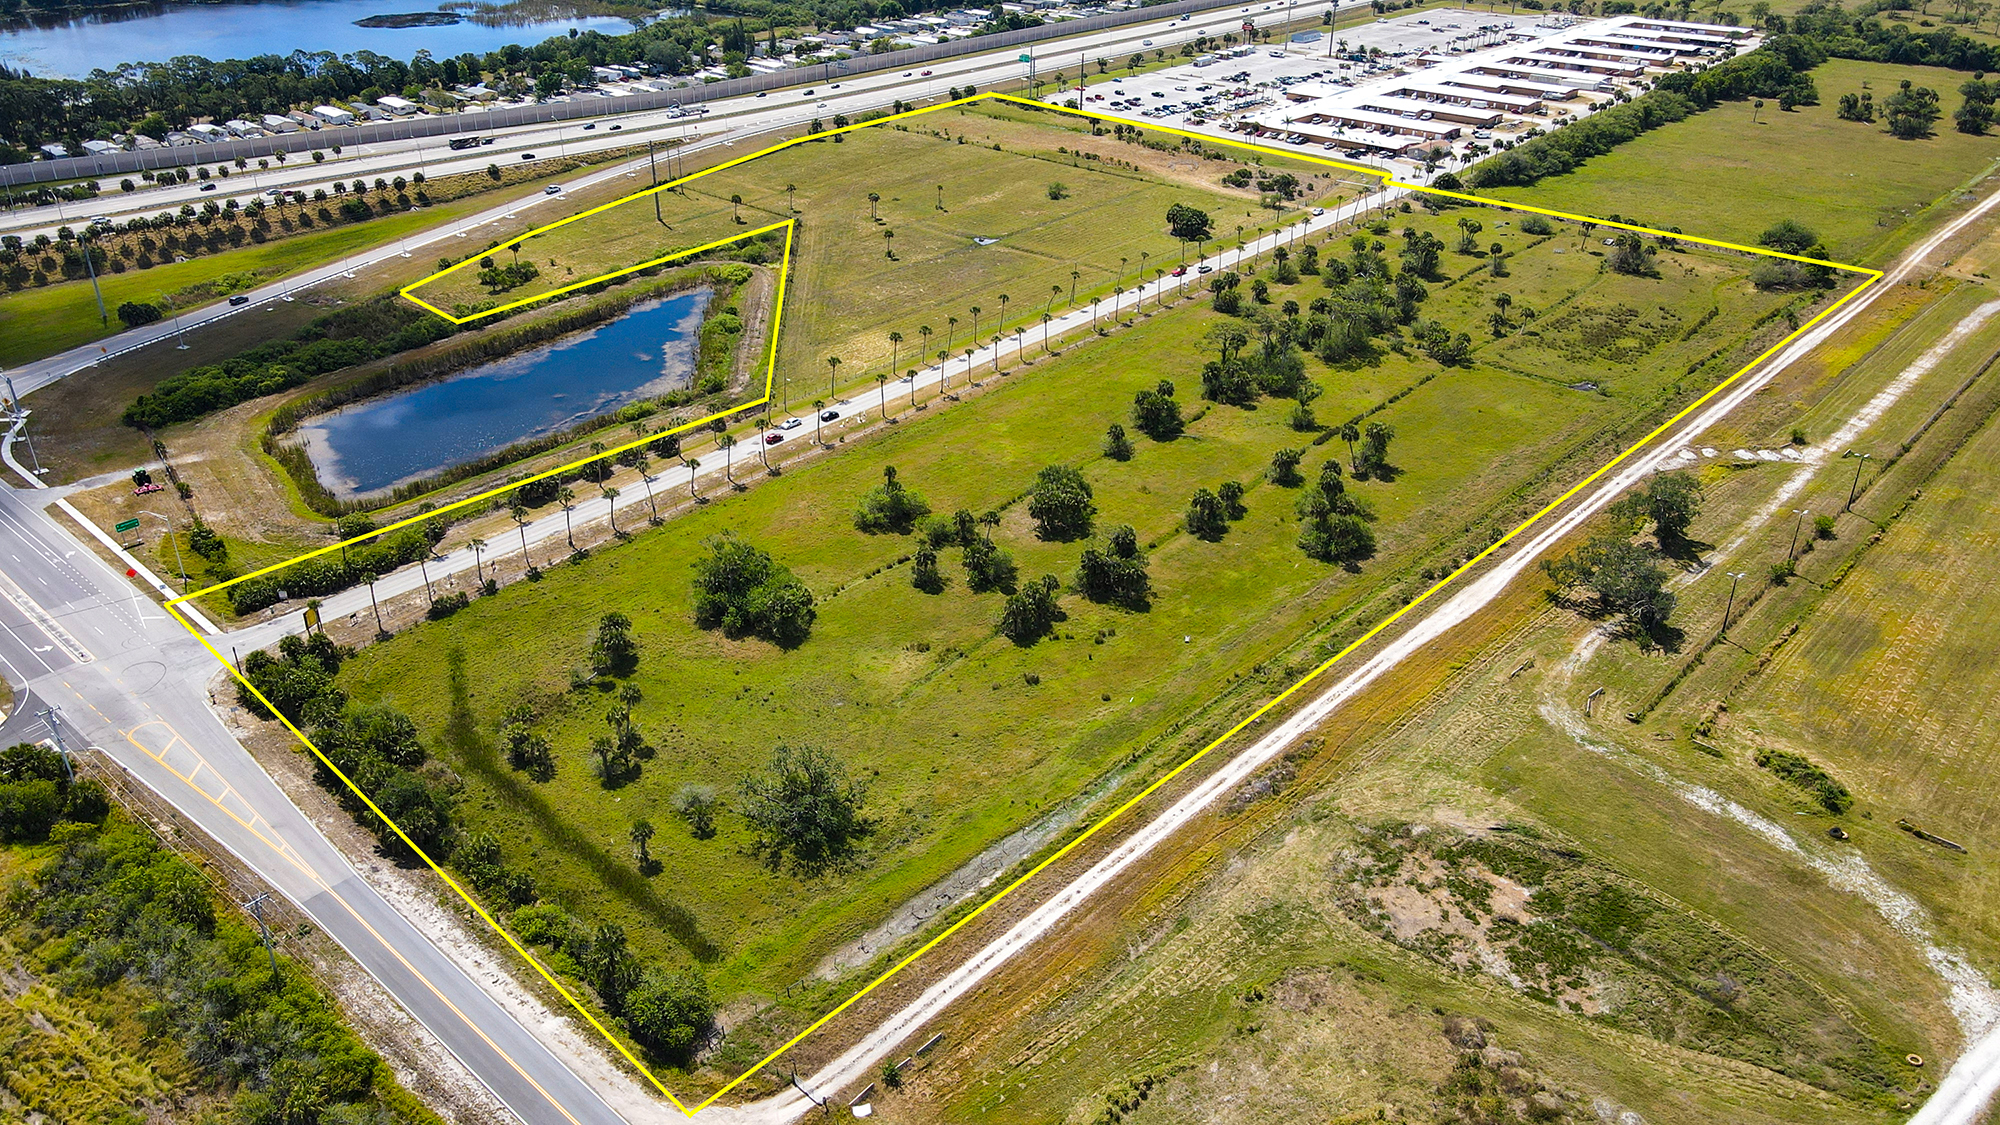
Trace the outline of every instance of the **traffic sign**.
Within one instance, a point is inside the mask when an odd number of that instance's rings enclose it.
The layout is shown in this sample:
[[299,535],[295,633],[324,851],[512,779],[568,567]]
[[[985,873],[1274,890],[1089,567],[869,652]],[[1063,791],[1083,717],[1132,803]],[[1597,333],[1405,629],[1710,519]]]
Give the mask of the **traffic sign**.
[[140,520],[135,517],[116,524],[114,530],[119,533],[123,533],[136,530],[140,525]]
[[1032,55],[1025,53],[1018,56],[1017,61],[1024,63],[1029,63],[1033,61]]

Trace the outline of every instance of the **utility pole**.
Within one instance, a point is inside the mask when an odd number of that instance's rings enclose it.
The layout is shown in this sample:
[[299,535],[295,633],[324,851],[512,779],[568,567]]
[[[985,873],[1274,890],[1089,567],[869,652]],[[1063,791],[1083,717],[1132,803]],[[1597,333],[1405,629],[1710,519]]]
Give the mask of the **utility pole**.
[[275,960],[275,954],[270,933],[262,912],[263,906],[270,898],[269,892],[260,892],[244,903],[244,908],[250,911],[257,921],[262,939],[267,951],[274,987],[278,980],[278,967]]
[[108,327],[108,315],[94,268],[94,254],[88,237],[79,237],[78,244],[83,253],[99,311],[101,324]]
[[1733,603],[1737,588],[1737,583],[1746,575],[1736,572],[1727,572],[1732,579],[1732,586],[1725,612],[1725,618],[1718,636],[1726,638],[1726,633],[1733,609]]
[[654,157],[654,141],[649,138],[648,143],[648,157],[653,189],[653,196],[656,212],[656,221],[664,226],[664,220],[662,215],[658,189],[659,185],[657,169]]
[[70,751],[63,737],[61,712],[59,707],[50,706],[35,713],[38,718],[42,719],[51,732],[64,767],[66,777],[69,783],[74,784],[75,776]]
[[1788,553],[1788,561],[1795,563],[1797,542],[1801,531],[1804,515],[1809,514],[1809,509],[1799,509],[1795,511],[1796,517],[1794,533]]

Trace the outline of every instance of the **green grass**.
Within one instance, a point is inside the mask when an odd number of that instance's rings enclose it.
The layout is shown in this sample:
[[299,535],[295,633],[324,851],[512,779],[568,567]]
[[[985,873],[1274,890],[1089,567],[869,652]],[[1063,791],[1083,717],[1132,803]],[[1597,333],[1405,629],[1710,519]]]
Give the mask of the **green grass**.
[[99,321],[96,302],[88,280],[27,289],[0,297],[0,365],[18,365],[124,331],[115,311],[124,302],[157,303],[162,295],[218,284],[217,295],[254,287],[403,236],[475,210],[486,201],[476,197],[372,221],[146,268],[104,273],[99,280],[110,326]]
[[[1141,445],[1127,465],[1097,457],[1105,425],[1125,418],[1133,391],[1171,377],[1191,413],[1199,388],[1197,342],[1215,314],[1190,308],[1156,317],[1112,339],[1009,377],[998,393],[940,413],[909,417],[894,433],[717,505],[363,653],[341,677],[356,699],[389,701],[411,713],[464,782],[469,826],[496,831],[512,862],[536,873],[546,895],[620,922],[649,957],[714,953],[719,990],[773,990],[804,975],[826,953],[1038,811],[1077,792],[1308,631],[1424,558],[1548,466],[1622,429],[1680,377],[1688,357],[1743,338],[1773,298],[1732,290],[1727,314],[1626,364],[1580,365],[1524,338],[1512,362],[1552,373],[1520,375],[1477,364],[1427,381],[1379,416],[1397,427],[1399,479],[1354,486],[1380,513],[1381,556],[1352,574],[1307,560],[1294,546],[1293,492],[1257,481],[1275,448],[1307,443],[1287,428],[1283,403],[1210,410],[1176,443]],[[1100,525],[1131,523],[1150,547],[1156,600],[1148,613],[1109,610],[1066,596],[1061,637],[1023,650],[993,635],[1002,597],[968,592],[954,551],[945,552],[952,585],[936,598],[915,592],[898,560],[914,548],[907,538],[862,536],[850,527],[852,505],[890,463],[940,511],[1008,506],[1049,462],[1080,463],[1097,491]],[[870,776],[881,829],[861,870],[811,883],[765,872],[748,856],[745,825],[725,811],[718,839],[697,842],[672,823],[666,801],[686,781],[729,791],[784,740],[821,743]],[[687,579],[703,539],[726,529],[770,550],[814,589],[823,602],[812,640],[793,652],[694,630]],[[645,650],[638,721],[660,751],[635,784],[607,793],[589,773],[587,747],[607,704],[593,691],[566,691],[598,615],[614,607],[631,614]],[[1547,246],[1516,256],[1514,284],[1532,285],[1547,271],[1572,279],[1567,308],[1642,299],[1690,323],[1708,309],[1730,266],[1699,255],[1654,281],[1597,274],[1596,258]],[[497,716],[520,699],[542,707],[562,765],[556,781],[538,788],[495,761]],[[1391,354],[1379,366],[1332,372],[1309,360],[1327,389],[1321,417],[1337,419],[1408,387],[1437,366]],[[1188,495],[1231,478],[1249,484],[1249,516],[1215,544],[1176,531]],[[996,532],[1027,578],[1070,575],[1081,546],[1037,542],[1018,504]],[[633,874],[625,826],[639,815],[668,826],[652,845],[669,875],[649,883]],[[1434,288],[1436,311],[1450,322],[1485,305],[1471,282]],[[1609,393],[1567,390],[1553,373],[1601,378]],[[1273,297],[1307,300],[1322,290],[1310,279]],[[1309,475],[1336,446],[1327,444],[1306,463]],[[1405,220],[1445,230],[1450,218]]]
[[2000,582],[1985,559],[2000,528],[2000,507],[1990,487],[1992,467],[2000,456],[2000,425],[1990,420],[1926,486],[1920,498],[1831,595],[1811,611],[1799,633],[1733,703],[1729,726],[1737,740],[1805,753],[1845,784],[1882,819],[1905,817],[1972,850],[1959,857],[1916,842],[1897,860],[1898,880],[1921,888],[1950,927],[1988,950],[2000,944],[1993,920],[2000,889],[1991,857],[2000,845],[2000,832],[1992,823],[1989,779],[2000,765],[2000,719],[1989,704],[2000,692],[2000,669],[1988,656],[2000,635]]
[[[872,365],[912,367],[950,342],[955,355],[971,342],[972,304],[981,305],[980,341],[1002,330],[1000,294],[1008,294],[1004,326],[1037,325],[1056,285],[1063,289],[1052,310],[1066,311],[1072,287],[1081,305],[1098,296],[1108,317],[1118,288],[1135,286],[1140,270],[1172,269],[1181,248],[1165,231],[1164,212],[1176,201],[1201,207],[1213,217],[1217,236],[1210,249],[1235,241],[1239,222],[1247,236],[1298,217],[1304,198],[1282,213],[1259,207],[1254,194],[1223,189],[1219,178],[1238,164],[1181,156],[1186,171],[1176,178],[1057,152],[1078,148],[1121,160],[1160,159],[1160,154],[1105,137],[1092,138],[1085,122],[1055,114],[985,106],[974,112],[940,112],[789,149],[691,181],[686,196],[662,195],[666,232],[645,197],[527,240],[521,255],[543,271],[532,283],[492,296],[477,284],[475,266],[427,284],[416,294],[441,308],[474,307],[522,299],[625,266],[786,219],[790,205],[799,212],[790,285],[810,298],[789,302],[779,356],[779,379],[806,392],[829,374],[826,356],[841,356],[843,380],[858,378]],[[1314,168],[1322,174],[1314,193],[1339,191],[1336,170]],[[1068,187],[1066,199],[1050,200],[1047,187],[1058,180]],[[886,337],[891,330],[906,337],[898,349]],[[927,343],[917,328],[925,322],[935,331]],[[505,265],[513,256],[496,249],[495,262]]]
[[1937,91],[1947,109],[1957,106],[1956,89],[1968,76],[1944,69],[1834,59],[1811,71],[1823,104],[1783,113],[1772,103],[1759,112],[1748,102],[1728,102],[1638,138],[1564,176],[1552,177],[1532,187],[1495,189],[1489,195],[1575,213],[1635,217],[1649,224],[1749,245],[1777,219],[1793,218],[1818,232],[1838,261],[1878,261],[1892,248],[1907,221],[2000,159],[2000,138],[1967,136],[1952,129],[1948,114],[1931,138],[1897,141],[1880,126],[1841,121],[1834,114],[1840,94],[1861,92],[1866,81],[1878,105],[1906,78]]

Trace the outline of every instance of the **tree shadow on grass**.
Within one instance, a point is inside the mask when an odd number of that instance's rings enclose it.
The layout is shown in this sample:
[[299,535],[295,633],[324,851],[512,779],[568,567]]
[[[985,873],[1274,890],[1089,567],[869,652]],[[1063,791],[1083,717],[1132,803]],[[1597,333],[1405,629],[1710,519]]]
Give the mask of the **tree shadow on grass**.
[[650,918],[703,964],[719,959],[723,951],[701,933],[696,919],[686,908],[662,896],[641,873],[591,842],[539,793],[506,766],[490,742],[481,735],[470,708],[462,649],[453,647],[448,656],[448,678],[452,710],[443,735],[467,770],[489,782],[503,801],[529,817],[544,840],[583,863],[603,885],[637,911]]

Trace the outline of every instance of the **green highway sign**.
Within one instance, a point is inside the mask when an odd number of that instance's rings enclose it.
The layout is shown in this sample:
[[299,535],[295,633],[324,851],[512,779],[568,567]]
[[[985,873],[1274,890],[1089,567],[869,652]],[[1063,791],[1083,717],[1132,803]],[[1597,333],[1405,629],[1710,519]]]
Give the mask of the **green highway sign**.
[[140,525],[140,520],[137,518],[132,518],[116,524],[114,528],[116,532],[123,533],[136,530]]

